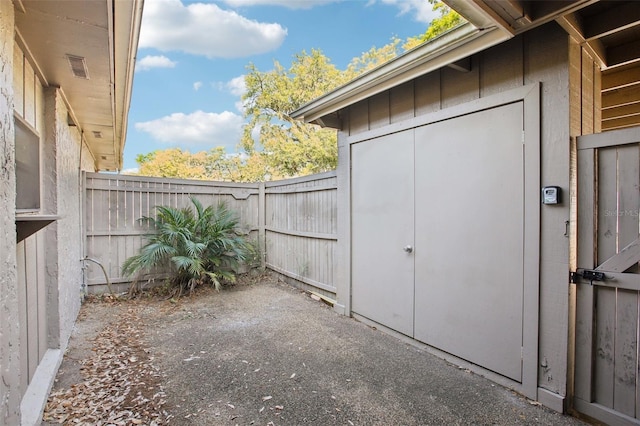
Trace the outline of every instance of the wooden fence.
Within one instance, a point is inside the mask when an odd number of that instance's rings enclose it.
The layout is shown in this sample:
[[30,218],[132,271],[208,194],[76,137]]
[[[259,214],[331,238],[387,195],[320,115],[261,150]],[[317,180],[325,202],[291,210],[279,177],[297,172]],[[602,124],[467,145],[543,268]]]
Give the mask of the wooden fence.
[[[121,275],[121,266],[125,259],[138,252],[149,229],[137,220],[143,216],[154,216],[156,206],[184,207],[190,204],[189,197],[195,195],[205,206],[223,201],[240,215],[241,223],[258,243],[263,253],[263,265],[280,274],[293,284],[331,297],[335,296],[334,274],[334,253],[337,240],[336,223],[336,178],[335,171],[318,175],[275,182],[259,183],[233,183],[170,179],[95,173],[85,173],[85,254],[91,261],[86,261],[85,280],[91,293],[106,291],[105,272],[114,287],[121,291],[127,289],[130,279]],[[161,271],[156,271],[155,277],[162,277]],[[98,263],[105,268],[104,274]]]

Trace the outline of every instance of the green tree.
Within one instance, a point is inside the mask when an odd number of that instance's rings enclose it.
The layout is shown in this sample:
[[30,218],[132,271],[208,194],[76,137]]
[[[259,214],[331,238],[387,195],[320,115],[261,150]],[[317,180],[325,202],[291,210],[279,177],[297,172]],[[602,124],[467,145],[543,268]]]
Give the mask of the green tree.
[[[249,65],[245,81],[247,90],[243,98],[247,123],[244,127],[241,146],[249,156],[261,156],[266,169],[265,176],[276,177],[286,177],[319,172],[334,169],[337,163],[336,132],[331,129],[326,129],[292,120],[288,114],[305,103],[333,89],[346,81],[347,76],[336,68],[325,55],[318,50],[313,49],[310,54],[303,52],[296,55],[290,68],[286,69],[276,60],[273,70],[265,72],[259,71],[253,64]],[[259,134],[258,145],[253,137],[257,129]]]
[[224,180],[227,173],[228,163],[225,151],[223,147],[217,147],[208,151],[204,151],[192,154],[179,148],[172,148],[164,150],[157,150],[147,154],[140,154],[135,158],[139,166],[139,175],[175,178],[182,178],[216,180]]
[[261,71],[253,64],[248,65],[245,80],[246,91],[242,99],[246,121],[239,146],[243,152],[241,156],[227,156],[222,148],[216,148],[208,152],[192,154],[178,149],[159,151],[139,156],[140,174],[157,176],[239,181],[262,181],[311,174],[335,169],[337,162],[337,136],[335,131],[293,120],[287,115],[306,103],[323,95],[364,73],[385,63],[403,52],[427,41],[463,22],[463,18],[439,0],[428,0],[440,16],[433,20],[424,34],[403,41],[395,36],[388,44],[381,47],[373,47],[352,60],[345,70],[338,70],[320,50],[312,49],[310,53],[303,51],[295,56],[291,66],[287,69],[276,61],[271,71]]
[[404,51],[409,50],[432,39],[445,32],[465,22],[464,18],[440,0],[429,0],[434,10],[439,12],[439,17],[433,19],[425,33],[415,37],[409,37],[403,45]]

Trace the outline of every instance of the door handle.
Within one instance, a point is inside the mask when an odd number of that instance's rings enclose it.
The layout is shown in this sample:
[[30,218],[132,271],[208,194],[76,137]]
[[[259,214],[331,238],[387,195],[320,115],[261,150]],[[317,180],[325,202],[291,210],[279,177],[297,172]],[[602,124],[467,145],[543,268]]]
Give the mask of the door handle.
[[408,245],[404,247],[403,250],[408,253],[412,253],[413,249],[414,248],[410,245]]

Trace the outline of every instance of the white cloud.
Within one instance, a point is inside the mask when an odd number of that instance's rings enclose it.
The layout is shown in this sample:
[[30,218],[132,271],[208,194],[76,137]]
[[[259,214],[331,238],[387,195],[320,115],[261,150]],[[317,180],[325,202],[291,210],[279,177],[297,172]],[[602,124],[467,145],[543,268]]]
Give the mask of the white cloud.
[[287,30],[277,23],[263,23],[248,19],[235,12],[222,9],[214,4],[193,3],[185,6],[180,0],[147,0],[145,3],[139,47],[155,48],[161,51],[180,51],[196,55],[201,55],[211,58],[238,58],[272,51],[280,46],[287,34]]
[[430,23],[435,18],[439,16],[439,13],[433,11],[431,3],[425,0],[380,0],[382,3],[395,6],[400,10],[399,14],[401,15],[409,13],[413,15],[413,19],[418,22],[422,22],[426,24]]
[[130,168],[121,170],[120,173],[120,174],[127,175],[134,175],[139,173],[139,168],[135,167],[136,168]]
[[136,62],[136,71],[144,71],[149,70],[153,68],[173,68],[176,66],[177,62],[170,60],[168,57],[160,55],[160,56],[147,55]]
[[197,81],[193,83],[193,88],[196,92],[197,91],[202,87],[203,83],[201,81]]
[[249,6],[254,6],[258,5],[263,6],[282,6],[291,9],[309,9],[318,6],[343,1],[341,0],[224,0],[225,3],[230,6],[235,8]]
[[236,96],[243,96],[246,91],[245,78],[244,74],[240,76],[236,77],[226,83],[226,87],[230,92],[232,94]]
[[220,113],[209,113],[201,111],[196,111],[190,114],[176,113],[154,120],[136,123],[135,129],[149,133],[157,141],[171,144],[192,146],[196,145],[217,146],[227,146],[232,147],[236,145],[240,138],[243,121],[241,116],[228,111]]

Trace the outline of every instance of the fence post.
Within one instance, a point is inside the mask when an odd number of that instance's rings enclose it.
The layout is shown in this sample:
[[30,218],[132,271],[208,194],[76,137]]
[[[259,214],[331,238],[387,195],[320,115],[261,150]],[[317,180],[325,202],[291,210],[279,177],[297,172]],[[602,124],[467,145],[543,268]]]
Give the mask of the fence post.
[[264,181],[259,183],[258,206],[258,241],[260,253],[261,265],[261,269],[265,270],[266,266],[266,202],[265,185]]

